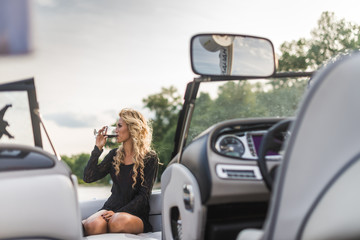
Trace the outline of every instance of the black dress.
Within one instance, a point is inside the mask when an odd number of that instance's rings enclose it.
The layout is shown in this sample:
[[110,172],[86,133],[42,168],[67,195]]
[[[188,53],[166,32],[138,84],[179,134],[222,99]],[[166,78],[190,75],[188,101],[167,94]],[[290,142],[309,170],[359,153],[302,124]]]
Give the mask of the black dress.
[[113,158],[116,154],[116,149],[112,149],[105,157],[102,162],[98,163],[98,160],[102,152],[95,146],[91,154],[91,156],[86,167],[85,167],[83,180],[88,183],[96,181],[103,178],[109,173],[113,182],[111,191],[112,193],[101,209],[111,210],[115,212],[126,212],[138,217],[143,221],[144,227],[144,232],[152,232],[152,227],[149,221],[149,210],[150,212],[149,200],[158,169],[158,159],[156,153],[148,153],[144,160],[144,182],[141,186],[141,178],[138,170],[138,174],[136,184],[134,188],[132,188],[133,181],[132,177],[133,171],[132,169],[134,164],[127,165],[121,164],[120,167],[120,172],[118,176],[115,175],[115,170],[113,164]]

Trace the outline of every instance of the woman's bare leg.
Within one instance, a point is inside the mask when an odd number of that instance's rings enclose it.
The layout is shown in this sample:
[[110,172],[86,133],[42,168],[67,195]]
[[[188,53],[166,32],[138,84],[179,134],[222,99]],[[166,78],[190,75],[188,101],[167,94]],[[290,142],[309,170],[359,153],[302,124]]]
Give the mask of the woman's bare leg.
[[144,230],[144,226],[142,221],[139,217],[123,212],[118,212],[113,215],[109,221],[108,226],[108,228],[109,232],[114,233],[127,233],[138,234],[143,232]]
[[85,231],[85,236],[99,234],[105,233],[107,232],[108,224],[101,215],[107,211],[105,210],[100,210],[89,217],[85,220],[82,221]]

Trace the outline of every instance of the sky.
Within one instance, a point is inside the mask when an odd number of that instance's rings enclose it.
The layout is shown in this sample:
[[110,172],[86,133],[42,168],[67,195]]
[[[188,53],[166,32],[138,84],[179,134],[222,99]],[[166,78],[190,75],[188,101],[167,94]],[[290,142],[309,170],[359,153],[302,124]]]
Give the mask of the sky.
[[91,152],[95,142],[92,129],[113,124],[117,120],[119,111],[123,108],[130,107],[143,112],[146,117],[151,118],[151,114],[144,106],[142,99],[160,92],[162,87],[175,86],[183,97],[186,84],[196,76],[192,73],[190,63],[190,38],[197,33],[223,33],[246,34],[269,38],[274,43],[275,52],[279,53],[280,44],[286,41],[296,40],[302,37],[309,38],[311,30],[315,28],[322,12],[327,11],[334,12],[337,18],[360,24],[360,15],[358,11],[360,3],[356,0],[349,1],[321,0],[314,1],[266,0],[247,1],[235,0],[126,0],[31,0],[30,14],[32,49],[31,54],[6,57],[0,55],[0,83],[4,83],[34,77],[40,109],[55,148],[60,155],[72,155]]

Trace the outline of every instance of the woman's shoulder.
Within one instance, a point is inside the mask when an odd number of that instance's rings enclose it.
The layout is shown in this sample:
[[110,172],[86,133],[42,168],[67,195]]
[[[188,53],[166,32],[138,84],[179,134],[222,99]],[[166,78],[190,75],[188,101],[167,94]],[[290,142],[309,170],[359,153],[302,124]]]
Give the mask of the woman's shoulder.
[[113,148],[115,149],[111,149],[108,154],[114,156],[115,156],[118,149],[119,148]]
[[146,157],[157,157],[157,155],[156,151],[152,150],[150,150],[146,155]]
[[157,154],[154,150],[149,151],[146,155],[144,160],[146,161],[144,162],[158,162],[159,160]]

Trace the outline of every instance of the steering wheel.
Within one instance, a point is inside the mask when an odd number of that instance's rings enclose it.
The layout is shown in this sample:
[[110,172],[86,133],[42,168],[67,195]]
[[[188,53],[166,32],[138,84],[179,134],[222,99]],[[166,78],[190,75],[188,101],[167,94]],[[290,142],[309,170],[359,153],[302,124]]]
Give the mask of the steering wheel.
[[288,130],[290,123],[294,120],[290,119],[286,119],[277,123],[268,129],[267,133],[264,135],[260,145],[258,157],[257,161],[259,169],[261,173],[266,186],[269,190],[271,192],[273,186],[274,178],[270,173],[267,167],[266,160],[266,155],[269,150],[277,152],[280,151],[285,141],[285,137],[284,133]]

